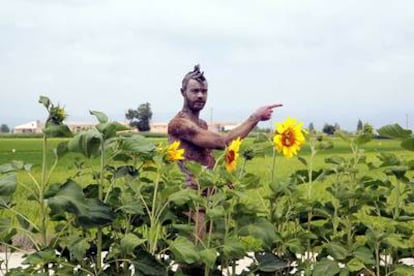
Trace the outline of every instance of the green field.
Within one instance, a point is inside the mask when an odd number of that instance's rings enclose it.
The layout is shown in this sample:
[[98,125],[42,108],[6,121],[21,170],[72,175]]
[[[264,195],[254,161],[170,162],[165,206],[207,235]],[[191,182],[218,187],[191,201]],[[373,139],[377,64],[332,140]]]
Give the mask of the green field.
[[[38,138],[0,138],[0,165],[15,160],[20,160],[33,165],[34,172],[40,171],[42,151],[42,139]],[[382,152],[392,152],[402,157],[410,158],[414,158],[414,153],[403,149],[399,146],[400,142],[396,140],[386,139],[380,139],[372,141],[361,147],[365,152],[368,160],[374,162],[377,160],[377,155]],[[335,155],[350,156],[351,152],[350,146],[341,139],[336,137],[333,137],[328,139],[333,142],[333,148],[319,152],[315,157],[314,164],[316,168],[322,168],[326,157]],[[80,155],[71,153],[64,156],[59,162],[52,179],[58,181],[66,178],[75,172],[75,162],[80,159]],[[298,169],[303,169],[304,167],[297,158],[287,159],[280,155],[276,155],[276,169],[279,176],[286,176]],[[246,170],[260,174],[263,171],[268,171],[272,164],[272,154],[270,150],[265,157],[256,157],[246,163]],[[53,151],[59,143],[65,141],[65,139],[53,138],[55,139],[48,139],[48,159],[51,163],[54,159]],[[299,155],[305,158],[309,157],[310,153],[309,146],[305,144]],[[147,138],[154,143],[167,143],[167,138]],[[247,138],[246,144],[252,144],[252,138]]]

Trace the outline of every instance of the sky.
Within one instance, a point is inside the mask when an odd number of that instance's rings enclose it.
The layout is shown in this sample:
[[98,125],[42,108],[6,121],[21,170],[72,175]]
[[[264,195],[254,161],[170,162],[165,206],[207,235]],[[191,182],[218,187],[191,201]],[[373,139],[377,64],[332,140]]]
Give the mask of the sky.
[[37,102],[41,95],[49,97],[53,103],[63,105],[69,115],[68,121],[94,122],[89,110],[103,111],[112,120],[124,121],[126,110],[150,102],[154,122],[167,122],[182,106],[182,97],[179,90],[183,76],[199,63],[209,83],[209,98],[201,117],[208,121],[240,122],[261,106],[281,102],[284,107],[276,109],[271,120],[259,125],[272,128],[275,123],[291,117],[303,122],[306,128],[312,122],[316,129],[321,129],[326,124],[338,124],[345,130],[355,130],[359,119],[378,128],[387,124],[398,123],[403,127],[414,128],[414,1],[410,0],[245,0],[166,0],[162,1],[126,0],[0,0],[0,123],[12,127],[34,120],[45,120],[46,110]]

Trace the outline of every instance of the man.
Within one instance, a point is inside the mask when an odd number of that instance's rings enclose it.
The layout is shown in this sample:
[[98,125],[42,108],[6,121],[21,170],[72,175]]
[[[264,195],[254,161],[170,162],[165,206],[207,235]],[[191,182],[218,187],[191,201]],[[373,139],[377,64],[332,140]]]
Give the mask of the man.
[[[208,126],[205,121],[199,118],[200,112],[203,108],[207,100],[208,92],[208,85],[204,73],[200,71],[200,66],[196,65],[193,70],[185,75],[182,81],[181,93],[184,100],[183,109],[168,123],[169,142],[180,141],[181,146],[185,151],[184,155],[185,160],[179,163],[181,170],[185,173],[187,186],[197,190],[197,184],[192,177],[190,172],[186,170],[184,162],[187,160],[195,161],[208,168],[213,168],[215,163],[215,159],[212,153],[212,149],[223,149],[238,137],[242,138],[246,137],[259,121],[265,121],[271,119],[272,109],[283,105],[277,104],[262,107],[257,110],[250,117],[237,127],[228,133],[222,134],[208,130]],[[186,214],[193,218],[196,223],[196,239],[203,239],[205,231],[204,218],[204,210],[200,209],[193,212],[191,211]],[[198,266],[188,266],[182,265],[180,269],[190,275],[204,275],[203,269]],[[210,191],[203,191],[205,193]]]
[[[207,100],[208,92],[208,84],[203,72],[200,71],[200,66],[196,65],[193,70],[186,74],[183,78],[181,92],[184,100],[183,109],[168,123],[168,132],[170,141],[180,141],[181,146],[185,151],[184,155],[185,159],[195,161],[209,168],[214,168],[215,160],[212,154],[212,149],[224,149],[233,140],[239,137],[242,138],[246,137],[259,121],[265,121],[270,119],[274,108],[282,106],[281,104],[275,104],[261,107],[257,110],[242,123],[234,129],[227,133],[223,134],[208,130],[207,122],[199,118],[200,112],[203,108]],[[192,181],[188,173],[186,173],[187,181],[188,185],[195,188],[197,184]],[[182,162],[180,168],[186,172]]]

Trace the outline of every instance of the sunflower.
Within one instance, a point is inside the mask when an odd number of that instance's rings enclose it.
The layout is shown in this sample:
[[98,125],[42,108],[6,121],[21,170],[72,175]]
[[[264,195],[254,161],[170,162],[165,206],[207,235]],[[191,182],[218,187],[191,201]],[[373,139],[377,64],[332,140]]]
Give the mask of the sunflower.
[[233,140],[227,148],[225,154],[225,166],[227,171],[230,172],[235,170],[237,162],[237,160],[239,156],[239,149],[242,141],[241,140],[239,136],[237,139]]
[[56,125],[60,125],[67,117],[67,115],[64,109],[64,108],[59,105],[55,106],[51,105],[49,112],[49,117],[47,121]]
[[273,136],[273,141],[275,148],[278,153],[282,152],[285,157],[290,158],[297,154],[301,147],[305,142],[304,130],[302,128],[303,122],[297,123],[296,119],[292,119],[288,117],[283,123],[276,123],[276,133],[274,137]]
[[167,159],[170,161],[184,160],[184,149],[179,149],[180,143],[181,142],[177,140],[172,143],[167,147],[166,151]]

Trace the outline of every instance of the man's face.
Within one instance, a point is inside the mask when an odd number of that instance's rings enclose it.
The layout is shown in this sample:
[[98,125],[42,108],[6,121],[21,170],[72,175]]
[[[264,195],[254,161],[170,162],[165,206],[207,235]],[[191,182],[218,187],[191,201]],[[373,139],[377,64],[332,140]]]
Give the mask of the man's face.
[[194,111],[198,111],[202,110],[206,102],[207,98],[208,87],[207,82],[205,82],[201,83],[193,79],[190,79],[185,90],[182,92],[185,102],[186,106],[191,110]]

